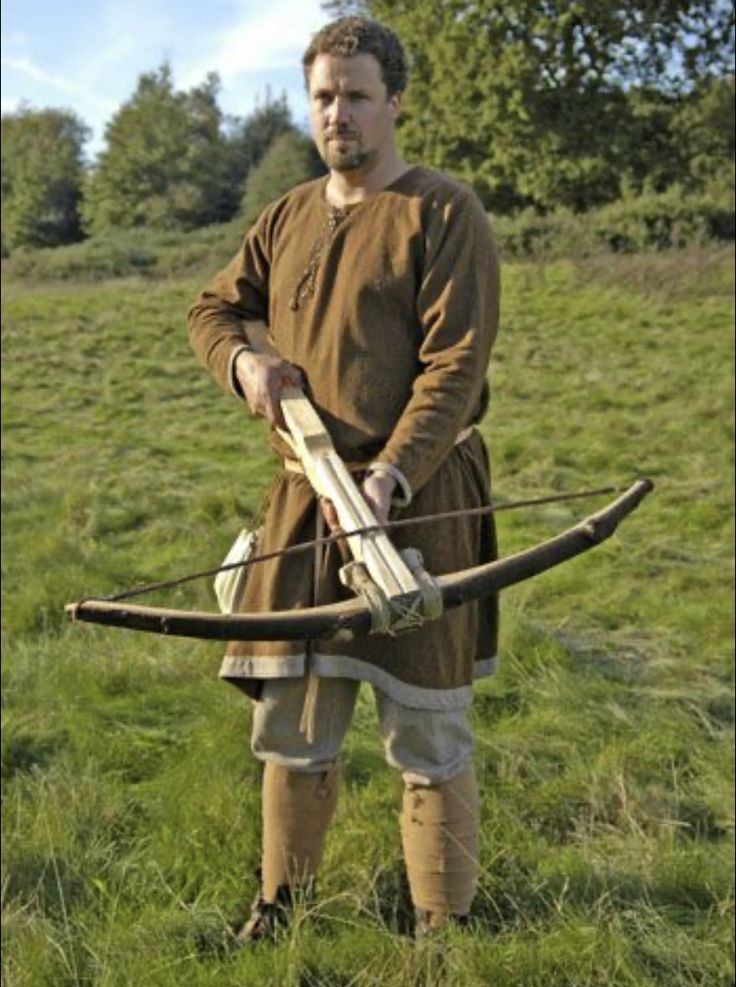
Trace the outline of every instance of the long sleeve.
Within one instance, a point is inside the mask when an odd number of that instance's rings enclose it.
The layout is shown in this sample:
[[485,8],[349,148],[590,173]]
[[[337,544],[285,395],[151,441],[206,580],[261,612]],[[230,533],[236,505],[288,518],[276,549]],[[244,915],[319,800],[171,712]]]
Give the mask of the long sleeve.
[[248,329],[266,330],[269,314],[269,280],[270,276],[269,243],[269,210],[267,210],[247,234],[238,253],[228,265],[213,277],[198,297],[188,314],[188,327],[190,342],[197,356],[220,386],[229,393],[233,393],[233,361],[240,349],[249,342]]
[[450,450],[459,432],[482,415],[488,399],[486,377],[491,349],[497,331],[499,311],[499,268],[496,250],[486,215],[473,195],[465,193],[456,196],[444,206],[440,215],[433,216],[428,229],[424,269],[417,299],[417,314],[424,334],[418,353],[421,370],[413,384],[410,398],[383,450],[375,459],[400,469],[414,492],[425,483]]

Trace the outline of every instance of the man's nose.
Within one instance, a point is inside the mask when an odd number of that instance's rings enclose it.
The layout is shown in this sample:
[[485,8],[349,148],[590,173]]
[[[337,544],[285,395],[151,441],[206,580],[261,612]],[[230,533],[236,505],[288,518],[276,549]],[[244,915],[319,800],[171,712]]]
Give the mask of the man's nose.
[[328,121],[330,125],[337,126],[348,122],[350,118],[350,103],[348,99],[341,96],[336,96],[332,101],[329,107],[328,114]]

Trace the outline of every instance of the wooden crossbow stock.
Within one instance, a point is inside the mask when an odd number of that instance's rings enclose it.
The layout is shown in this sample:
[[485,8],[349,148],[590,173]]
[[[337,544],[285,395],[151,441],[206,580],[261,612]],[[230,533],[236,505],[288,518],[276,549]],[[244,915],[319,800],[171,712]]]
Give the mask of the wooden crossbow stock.
[[420,554],[411,548],[399,553],[384,530],[362,531],[378,524],[344,463],[336,453],[328,433],[308,399],[295,387],[282,391],[282,407],[293,449],[317,494],[332,500],[354,560],[341,570],[341,580],[357,594],[356,599],[304,609],[272,612],[225,614],[150,607],[92,598],[69,604],[65,609],[74,620],[176,636],[228,640],[294,640],[335,638],[346,639],[371,633],[402,633],[440,616],[445,611],[531,578],[602,543],[614,533],[620,521],[630,514],[653,488],[652,480],[640,479],[602,509],[549,540],[511,556],[434,578],[424,570]]

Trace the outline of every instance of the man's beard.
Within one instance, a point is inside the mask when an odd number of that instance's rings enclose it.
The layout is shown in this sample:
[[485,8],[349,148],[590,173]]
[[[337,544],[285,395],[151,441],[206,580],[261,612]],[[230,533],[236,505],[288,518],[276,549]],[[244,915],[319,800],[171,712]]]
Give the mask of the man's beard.
[[[339,172],[346,172],[364,169],[377,157],[377,151],[368,151],[363,148],[360,135],[353,132],[343,133],[326,134],[322,155],[323,161],[329,169]],[[350,146],[341,150],[335,144],[336,139],[350,140]]]

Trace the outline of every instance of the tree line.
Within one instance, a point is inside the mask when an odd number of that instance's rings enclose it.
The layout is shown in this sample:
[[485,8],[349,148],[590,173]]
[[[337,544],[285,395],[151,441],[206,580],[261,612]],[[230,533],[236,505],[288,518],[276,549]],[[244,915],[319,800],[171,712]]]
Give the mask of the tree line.
[[[734,175],[734,10],[725,0],[631,0],[617,6],[601,0],[337,0],[323,5],[330,14],[360,12],[394,27],[406,45],[412,63],[398,139],[406,159],[438,167],[471,184],[488,210],[504,215],[529,207],[543,214],[563,206],[580,212],[627,196],[679,187],[684,194],[731,189]],[[242,216],[247,223],[264,203],[298,182],[319,173],[320,166],[307,138],[294,126],[285,97],[269,98],[246,119],[227,118],[218,106],[218,78],[214,74],[187,92],[176,90],[168,64],[139,78],[134,94],[116,113],[106,129],[104,150],[90,169],[82,161],[88,128],[69,111],[24,109],[2,117],[3,251],[22,246],[50,246],[126,228],[189,229]]]
[[50,247],[131,228],[183,231],[229,220],[238,214],[249,222],[270,199],[323,170],[309,139],[294,125],[285,95],[273,99],[269,92],[248,118],[227,117],[218,106],[219,79],[214,73],[188,92],[176,90],[170,66],[166,64],[139,77],[134,94],[115,114],[105,130],[105,146],[93,167],[84,166],[84,148],[90,129],[69,110],[24,108],[2,117],[2,223],[4,256],[18,247]]

